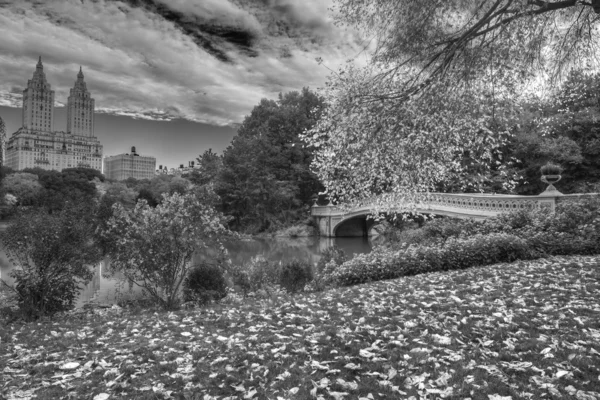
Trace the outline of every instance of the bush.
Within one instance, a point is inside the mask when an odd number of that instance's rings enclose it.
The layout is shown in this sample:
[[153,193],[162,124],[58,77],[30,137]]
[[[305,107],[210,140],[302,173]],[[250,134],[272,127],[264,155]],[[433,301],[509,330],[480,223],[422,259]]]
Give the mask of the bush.
[[181,298],[182,285],[188,274],[193,256],[198,250],[209,247],[224,248],[219,241],[230,233],[224,226],[224,217],[209,204],[193,194],[180,195],[176,193],[172,195],[163,194],[163,201],[153,209],[144,201],[139,201],[133,210],[128,210],[118,203],[113,206],[113,214],[101,235],[110,243],[115,243],[110,249],[112,271],[121,271],[130,283],[140,286],[147,295],[151,296],[166,309],[177,307]]
[[[505,231],[527,240],[534,249],[543,254],[552,255],[577,255],[600,254],[600,200],[592,198],[580,201],[558,204],[554,213],[550,213],[544,210],[536,210],[504,215],[497,217],[495,223],[501,226]],[[490,226],[495,222],[491,220],[485,224]]]
[[362,254],[343,264],[331,275],[338,285],[345,286],[429,272],[453,270],[502,262],[510,262],[520,259],[531,259],[540,255],[531,250],[527,241],[516,236],[502,233],[494,233],[487,235],[478,234],[468,238],[450,238],[442,246],[410,246],[405,249],[394,251],[382,248],[376,248],[371,254]]
[[332,274],[333,281],[340,285],[349,285],[427,272],[459,269],[501,262],[509,262],[519,259],[531,259],[546,255],[577,255],[600,254],[600,199],[594,198],[575,202],[559,203],[554,214],[544,210],[522,210],[488,219],[480,222],[469,220],[437,219],[427,223],[421,229],[408,231],[406,236],[409,240],[398,250],[381,248],[377,248],[371,254],[359,255],[338,267]]
[[273,287],[279,283],[280,271],[280,267],[278,263],[268,261],[262,256],[252,257],[249,263],[235,267],[232,272],[233,281],[234,285],[238,285],[243,292],[244,296],[248,296],[249,293],[256,293],[263,289],[269,296]]
[[227,296],[227,284],[222,269],[218,266],[213,264],[203,263],[194,266],[189,272],[183,284],[184,288],[183,290],[184,300],[189,301],[196,302],[200,304],[206,304],[212,301],[216,302]]
[[305,287],[313,278],[311,265],[308,263],[295,260],[282,266],[280,277],[280,286],[290,293],[296,293],[299,291],[303,291]]
[[347,260],[346,255],[343,250],[336,246],[331,246],[321,252],[321,257],[314,268],[313,279],[314,289],[318,291],[322,291],[333,283],[331,278],[334,271]]
[[100,261],[101,255],[93,241],[94,225],[90,219],[94,212],[84,207],[75,207],[50,214],[40,210],[18,215],[0,236],[10,262],[17,267],[10,273],[17,283],[11,289],[16,296],[20,313],[27,319],[36,319],[42,316],[50,316],[58,312],[70,309],[79,293],[82,285],[88,282],[94,275],[90,266]]
[[482,222],[466,219],[459,219],[444,217],[434,219],[426,222],[421,228],[415,229],[407,229],[400,232],[397,237],[397,241],[406,245],[415,244],[431,246],[443,244],[448,239],[454,237],[458,237],[462,235],[475,233],[479,229]]
[[436,219],[425,224],[421,229],[402,232],[399,240],[407,244],[438,245],[452,238],[466,238],[476,234],[488,235],[494,233],[505,233],[517,236],[530,241],[535,248],[542,253],[558,255],[583,254],[600,254],[600,199],[593,198],[575,202],[559,203],[556,208],[555,213],[550,213],[546,210],[522,210],[497,216],[483,221],[463,220],[446,218]]

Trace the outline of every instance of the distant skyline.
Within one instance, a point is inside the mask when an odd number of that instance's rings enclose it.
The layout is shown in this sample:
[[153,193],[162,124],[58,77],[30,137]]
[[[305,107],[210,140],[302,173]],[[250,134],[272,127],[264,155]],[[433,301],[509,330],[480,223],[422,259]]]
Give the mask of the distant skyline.
[[[96,129],[95,134],[101,141],[104,147],[104,156],[128,153],[133,145],[139,154],[157,157],[157,166],[166,165],[170,168],[177,167],[181,164],[187,165],[188,161],[193,161],[206,149],[212,148],[216,152],[221,153],[229,145],[231,140],[236,133],[236,128],[228,126],[216,126],[179,119],[166,122],[138,119],[125,116],[96,113],[95,118]],[[22,118],[21,109],[0,106],[0,116],[5,120],[7,135],[14,133],[21,126]],[[66,131],[66,107],[55,108],[55,130]]]
[[[309,87],[313,90],[323,86],[330,71],[338,69],[346,60],[363,55],[364,45],[354,32],[334,26],[328,10],[332,0],[55,0],[46,2],[37,0],[0,0],[0,115],[6,122],[9,136],[21,126],[22,90],[32,75],[39,55],[42,59],[47,78],[55,92],[55,130],[66,129],[66,99],[81,64],[88,88],[96,102],[96,135],[104,145],[104,155],[125,153],[134,145],[143,154],[155,156],[158,164],[174,167],[194,159],[210,147],[219,154],[229,145],[237,126],[262,98],[276,99],[278,94]],[[316,57],[323,58],[323,65],[318,64]]]

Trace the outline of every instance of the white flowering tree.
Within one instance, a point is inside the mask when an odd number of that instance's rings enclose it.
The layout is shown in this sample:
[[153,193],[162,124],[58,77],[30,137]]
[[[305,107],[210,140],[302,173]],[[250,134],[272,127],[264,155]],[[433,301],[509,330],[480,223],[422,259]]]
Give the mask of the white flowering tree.
[[165,308],[172,308],[179,304],[182,284],[192,266],[192,258],[195,252],[206,247],[222,248],[221,239],[230,232],[224,227],[222,217],[209,203],[203,201],[194,194],[181,195],[176,193],[172,195],[163,194],[163,201],[155,208],[150,207],[145,201],[139,201],[133,210],[127,210],[118,203],[114,205],[113,216],[108,222],[103,235],[112,242],[111,258],[111,271],[121,271],[131,284],[139,286]]
[[492,169],[499,170],[499,150],[508,140],[514,120],[518,119],[520,98],[543,82],[561,77],[572,68],[595,65],[598,47],[599,1],[553,0],[447,0],[335,0],[333,11],[338,23],[359,30],[371,45],[367,51],[370,55],[366,66],[358,66],[352,62],[331,76],[322,93],[328,106],[319,122],[305,135],[305,139],[316,151],[313,168],[326,187],[330,197],[342,203],[370,202],[375,194],[381,204],[410,202],[435,187],[438,182],[463,176],[467,168],[477,164],[475,179],[465,181],[465,186],[477,184],[477,180]]

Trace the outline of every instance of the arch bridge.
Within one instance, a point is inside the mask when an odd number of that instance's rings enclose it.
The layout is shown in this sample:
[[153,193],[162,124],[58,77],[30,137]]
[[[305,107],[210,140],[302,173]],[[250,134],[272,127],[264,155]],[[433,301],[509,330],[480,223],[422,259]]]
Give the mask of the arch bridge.
[[[554,191],[549,193],[545,192],[536,196],[483,194],[478,193],[470,194],[430,193],[424,201],[420,202],[418,206],[409,210],[400,207],[388,209],[392,212],[401,212],[412,211],[424,214],[440,215],[457,218],[481,220],[509,212],[526,209],[546,208],[552,213],[555,209],[557,204],[563,202],[571,202],[585,197],[598,196],[599,193],[562,195],[560,192]],[[359,236],[369,236],[375,220],[368,218],[373,208],[367,206],[350,210],[343,210],[333,205],[321,206],[314,205],[311,209],[311,215],[318,225],[321,236],[328,237]]]

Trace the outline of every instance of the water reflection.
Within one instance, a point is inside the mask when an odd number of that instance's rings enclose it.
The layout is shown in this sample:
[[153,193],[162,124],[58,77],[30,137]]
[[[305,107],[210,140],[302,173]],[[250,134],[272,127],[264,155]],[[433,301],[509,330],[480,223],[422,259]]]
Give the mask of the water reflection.
[[[371,244],[367,238],[324,238],[312,237],[291,239],[285,238],[253,239],[224,243],[233,264],[242,265],[248,262],[252,257],[261,256],[270,261],[286,263],[295,259],[317,263],[321,252],[327,248],[334,245],[338,246],[349,256],[359,253],[368,253],[371,249]],[[128,283],[124,280],[122,275],[118,274],[112,277],[105,276],[110,264],[107,258],[94,267],[94,278],[82,290],[76,304],[78,308],[89,302],[96,302],[104,304],[115,304],[119,298],[133,297],[141,292],[140,288],[136,286],[130,288]],[[9,274],[13,267],[9,261],[4,250],[0,248],[0,278],[10,285],[14,284],[14,280]],[[200,257],[209,259],[216,256],[216,250]]]
[[255,239],[227,242],[225,246],[234,265],[242,265],[248,262],[252,257],[261,256],[270,261],[286,263],[295,259],[312,263],[318,262],[321,252],[334,245],[338,246],[349,256],[359,253],[366,253],[371,250],[371,246],[367,238],[330,238],[306,237],[304,238],[281,238]]

